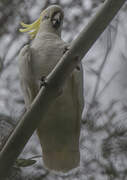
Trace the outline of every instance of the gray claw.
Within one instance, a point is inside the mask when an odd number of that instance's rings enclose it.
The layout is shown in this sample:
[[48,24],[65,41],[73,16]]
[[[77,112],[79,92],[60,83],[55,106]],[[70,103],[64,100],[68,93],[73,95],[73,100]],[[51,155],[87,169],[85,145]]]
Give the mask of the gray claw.
[[63,54],[64,54],[71,48],[69,46],[65,46],[64,49]]
[[40,82],[41,80],[40,85],[40,89],[42,86],[46,86],[47,84],[45,80],[46,76],[42,76]]

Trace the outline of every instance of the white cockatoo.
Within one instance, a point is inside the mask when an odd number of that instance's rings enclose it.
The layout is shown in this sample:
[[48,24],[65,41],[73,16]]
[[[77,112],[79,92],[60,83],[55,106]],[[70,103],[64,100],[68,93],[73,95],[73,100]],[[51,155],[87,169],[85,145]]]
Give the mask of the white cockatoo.
[[[65,83],[62,88],[62,92],[60,96],[56,98],[51,106],[47,111],[47,115],[45,119],[41,119],[41,121],[37,129],[37,133],[39,137],[42,149],[43,155],[42,155],[45,166],[50,169],[58,171],[66,172],[78,166],[80,158],[79,145],[80,127],[82,110],[83,108],[83,80],[82,67],[79,65],[67,79]],[[49,74],[55,66],[62,56],[66,50],[68,46],[61,38],[61,32],[63,21],[63,11],[61,7],[57,5],[51,5],[41,13],[40,17],[34,23],[30,25],[22,23],[20,24],[25,28],[19,30],[22,32],[27,32],[31,35],[32,40],[30,44],[24,46],[21,50],[19,56],[19,69],[20,73],[21,87],[23,92],[25,103],[26,108],[28,109],[38,92],[40,88],[40,84],[41,80]]]

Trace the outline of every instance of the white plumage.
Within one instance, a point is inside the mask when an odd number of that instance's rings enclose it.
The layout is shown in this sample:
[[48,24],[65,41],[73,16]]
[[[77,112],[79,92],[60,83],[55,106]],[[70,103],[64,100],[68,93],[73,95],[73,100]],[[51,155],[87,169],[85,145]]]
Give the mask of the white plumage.
[[[42,146],[43,158],[45,165],[50,169],[65,172],[70,170],[78,166],[80,158],[79,147],[79,141],[80,129],[81,117],[83,106],[83,80],[82,67],[80,67],[80,70],[76,69],[73,72],[70,77],[68,77],[66,82],[63,87],[62,94],[55,99],[50,109],[48,109],[45,119],[42,119],[37,130],[41,145]],[[42,12],[42,18],[40,24],[39,29],[36,35],[31,44],[24,46],[20,52],[19,57],[19,65],[21,85],[24,97],[26,108],[28,108],[37,94],[40,88],[40,82],[42,78],[47,76],[51,71],[60,59],[65,51],[67,45],[61,38],[61,31],[63,16],[63,12],[61,8],[57,5],[52,5]]]

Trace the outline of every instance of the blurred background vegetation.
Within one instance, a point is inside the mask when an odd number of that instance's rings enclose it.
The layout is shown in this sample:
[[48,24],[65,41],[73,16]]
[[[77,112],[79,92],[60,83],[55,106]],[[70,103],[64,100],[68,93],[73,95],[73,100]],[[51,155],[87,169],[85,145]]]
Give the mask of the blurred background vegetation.
[[[127,2],[120,11],[88,53],[86,57],[82,61],[84,69],[84,88],[85,106],[83,115],[81,135],[80,140],[81,162],[79,168],[65,175],[55,173],[45,169],[44,165],[40,157],[41,153],[41,149],[39,143],[36,133],[30,139],[20,157],[27,159],[33,157],[36,161],[26,161],[26,164],[31,166],[27,166],[18,161],[12,169],[11,175],[6,179],[11,180],[43,180],[41,179],[50,180],[64,180],[118,180],[127,180],[127,108],[127,70],[127,55],[126,51],[127,47],[127,25],[126,21],[127,17]],[[62,37],[66,42],[71,42],[82,29],[89,21],[92,16],[96,13],[99,7],[105,0],[35,0],[26,1],[28,0],[0,0],[0,72],[0,149],[1,149],[10,133],[17,123],[24,110],[24,102],[22,93],[20,89],[18,66],[18,53],[22,46],[30,41],[29,40],[28,36],[19,32],[20,22],[30,23],[39,17],[40,12],[46,7],[51,4],[58,4],[63,7],[65,14]]]

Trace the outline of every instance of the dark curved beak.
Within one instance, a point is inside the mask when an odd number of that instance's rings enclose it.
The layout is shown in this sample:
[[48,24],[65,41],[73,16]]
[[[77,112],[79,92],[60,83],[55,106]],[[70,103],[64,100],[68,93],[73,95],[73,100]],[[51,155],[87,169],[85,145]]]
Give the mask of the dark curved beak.
[[53,17],[51,20],[53,27],[58,28],[60,27],[62,18],[61,15],[60,11],[59,13],[58,11]]

